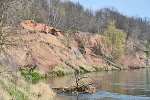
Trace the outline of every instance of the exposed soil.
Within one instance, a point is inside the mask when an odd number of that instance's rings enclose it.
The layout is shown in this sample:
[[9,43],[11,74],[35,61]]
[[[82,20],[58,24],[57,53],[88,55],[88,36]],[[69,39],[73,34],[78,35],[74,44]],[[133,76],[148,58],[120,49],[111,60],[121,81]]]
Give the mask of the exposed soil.
[[[6,66],[7,69],[14,70],[19,66],[26,66],[31,67],[35,65],[36,64],[40,70],[45,71],[56,70],[64,70],[67,72],[72,72],[72,67],[76,69],[80,69],[84,71],[95,71],[95,70],[94,66],[98,65],[98,68],[107,68],[112,65],[106,63],[108,62],[101,57],[101,56],[105,54],[106,55],[110,53],[108,49],[105,46],[105,45],[102,40],[102,36],[98,34],[85,33],[85,32],[72,33],[69,37],[67,37],[61,33],[58,29],[46,25],[41,23],[37,23],[33,21],[29,20],[26,20],[21,22],[19,32],[21,32],[21,35],[16,35],[14,39],[18,45],[19,46],[13,46],[8,48],[4,45],[4,52],[1,52],[0,60],[0,64],[4,66]],[[121,65],[128,67],[140,67],[144,66],[144,60],[139,57],[136,55],[125,55],[117,62]],[[11,39],[13,38],[9,38],[7,39]]]

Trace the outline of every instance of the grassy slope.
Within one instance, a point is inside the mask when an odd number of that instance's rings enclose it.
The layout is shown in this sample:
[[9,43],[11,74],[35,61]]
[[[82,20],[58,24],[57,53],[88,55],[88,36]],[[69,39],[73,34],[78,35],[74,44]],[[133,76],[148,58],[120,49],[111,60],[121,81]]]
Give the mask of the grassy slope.
[[50,89],[49,85],[48,85],[44,83],[40,82],[36,84],[33,84],[29,81],[25,81],[24,77],[22,77],[20,73],[14,73],[4,72],[0,74],[0,100],[38,100],[36,99],[41,100],[55,100],[56,96],[54,92]]

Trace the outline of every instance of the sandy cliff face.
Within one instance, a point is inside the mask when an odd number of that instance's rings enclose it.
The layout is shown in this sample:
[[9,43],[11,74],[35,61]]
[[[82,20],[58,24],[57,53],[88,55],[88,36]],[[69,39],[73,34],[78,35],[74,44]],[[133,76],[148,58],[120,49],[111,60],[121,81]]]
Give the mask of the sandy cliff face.
[[[7,69],[14,69],[14,70],[19,66],[27,66],[31,67],[35,65],[36,64],[40,70],[44,71],[48,71],[54,69],[60,69],[58,70],[64,69],[71,72],[72,68],[81,69],[84,71],[93,71],[96,69],[92,66],[97,66],[100,68],[106,68],[110,66],[100,55],[104,54],[109,53],[102,40],[102,36],[98,35],[99,34],[83,33],[84,32],[73,33],[68,37],[67,38],[64,34],[63,36],[58,29],[39,23],[29,20],[25,21],[22,21],[19,27],[23,27],[19,29],[20,35],[15,35],[16,42],[19,46],[9,46],[9,48],[5,46],[4,47],[4,52],[1,52],[0,62],[3,66],[7,66]],[[134,65],[131,61],[131,59],[135,58],[136,61],[136,57],[129,57],[124,56],[120,61],[119,63],[125,66],[134,66]],[[137,58],[139,63],[138,62],[138,66],[142,66],[143,62]]]

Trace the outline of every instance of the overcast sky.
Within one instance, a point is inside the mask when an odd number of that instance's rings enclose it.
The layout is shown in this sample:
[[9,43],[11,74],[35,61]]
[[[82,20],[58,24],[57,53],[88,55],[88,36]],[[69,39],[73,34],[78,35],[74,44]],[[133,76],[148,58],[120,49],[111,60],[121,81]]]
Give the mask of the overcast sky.
[[123,14],[129,16],[135,16],[142,17],[142,18],[146,17],[150,18],[150,0],[69,0],[73,2],[77,2],[77,1],[81,4],[86,8],[92,8],[94,10],[105,7],[113,7],[117,9],[117,11],[118,11]]

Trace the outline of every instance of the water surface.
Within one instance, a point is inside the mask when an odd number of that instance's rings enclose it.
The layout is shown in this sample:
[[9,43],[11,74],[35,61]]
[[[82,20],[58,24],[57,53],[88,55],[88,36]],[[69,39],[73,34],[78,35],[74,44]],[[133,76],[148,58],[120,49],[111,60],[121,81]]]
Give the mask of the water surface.
[[[150,100],[150,69],[141,69],[137,70],[132,70],[114,71],[102,72],[94,73],[90,73],[82,75],[79,76],[81,77],[86,76],[90,76],[95,80],[97,84],[93,85],[96,87],[96,92],[92,94],[77,94],[79,95],[73,94],[58,94],[58,100]],[[67,87],[75,85],[75,79],[73,75],[69,76],[59,77],[50,77],[50,78],[46,80],[46,83],[50,84],[52,88],[53,87]],[[84,83],[87,83],[91,81],[92,80],[88,78],[83,80]]]

